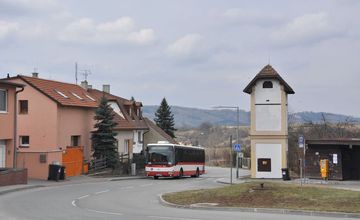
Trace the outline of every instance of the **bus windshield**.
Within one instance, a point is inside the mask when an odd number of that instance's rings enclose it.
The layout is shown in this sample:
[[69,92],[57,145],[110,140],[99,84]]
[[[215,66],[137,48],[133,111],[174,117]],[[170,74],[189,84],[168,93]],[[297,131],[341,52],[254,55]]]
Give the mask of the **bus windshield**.
[[173,164],[174,160],[174,151],[172,146],[148,146],[147,160],[148,164]]

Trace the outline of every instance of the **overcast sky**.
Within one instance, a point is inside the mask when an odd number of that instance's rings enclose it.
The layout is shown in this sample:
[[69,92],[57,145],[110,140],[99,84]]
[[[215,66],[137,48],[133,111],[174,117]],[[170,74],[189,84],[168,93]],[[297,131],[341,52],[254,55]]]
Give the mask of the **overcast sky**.
[[[0,77],[5,77],[7,73],[29,75],[36,67],[40,77],[74,83],[75,62],[78,62],[79,70],[91,70],[92,74],[88,78],[88,82],[101,90],[102,84],[111,84],[111,93],[127,98],[133,96],[145,105],[159,104],[162,98],[166,97],[170,105],[204,108],[221,105],[232,105],[248,110],[250,102],[249,96],[242,91],[255,75],[269,62],[297,93],[289,96],[289,108],[290,112],[307,111],[322,111],[360,116],[360,1],[356,0],[251,1],[201,0],[144,0],[140,1],[132,0],[75,1],[63,0],[0,0]],[[79,74],[79,81],[84,79],[84,75]]]

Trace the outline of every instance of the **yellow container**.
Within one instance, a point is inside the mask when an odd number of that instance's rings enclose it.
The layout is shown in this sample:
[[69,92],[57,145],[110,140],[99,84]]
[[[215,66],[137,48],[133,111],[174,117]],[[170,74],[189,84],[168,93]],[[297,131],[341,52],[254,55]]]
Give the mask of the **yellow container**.
[[327,159],[322,159],[324,160],[320,160],[320,167],[321,177],[325,179],[328,178],[329,172],[329,160]]

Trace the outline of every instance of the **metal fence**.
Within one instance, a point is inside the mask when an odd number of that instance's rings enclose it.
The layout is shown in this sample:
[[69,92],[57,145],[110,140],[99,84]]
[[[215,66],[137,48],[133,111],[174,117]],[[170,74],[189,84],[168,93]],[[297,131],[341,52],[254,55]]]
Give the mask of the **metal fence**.
[[94,159],[90,162],[89,167],[89,173],[92,173],[97,172],[106,168],[107,168],[107,160],[105,157],[103,158]]

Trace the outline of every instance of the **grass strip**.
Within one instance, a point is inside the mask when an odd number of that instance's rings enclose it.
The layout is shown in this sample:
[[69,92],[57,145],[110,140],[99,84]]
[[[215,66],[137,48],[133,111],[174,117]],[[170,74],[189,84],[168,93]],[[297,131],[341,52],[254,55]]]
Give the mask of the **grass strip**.
[[166,194],[162,197],[168,202],[183,205],[189,205],[199,203],[217,203],[219,207],[237,207],[260,208],[292,209],[297,210],[320,211],[336,212],[360,213],[360,192],[338,189],[334,189],[323,186],[305,186],[301,187],[297,185],[286,184],[269,182],[265,182],[263,189],[258,182],[246,183],[211,189],[194,190],[174,193]]

